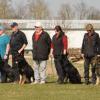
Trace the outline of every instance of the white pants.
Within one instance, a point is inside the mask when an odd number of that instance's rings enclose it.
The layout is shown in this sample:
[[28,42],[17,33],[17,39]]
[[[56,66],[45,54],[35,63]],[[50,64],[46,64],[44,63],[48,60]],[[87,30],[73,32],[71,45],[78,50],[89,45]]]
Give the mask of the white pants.
[[46,81],[46,69],[47,61],[46,60],[44,61],[34,61],[34,73],[35,81]]

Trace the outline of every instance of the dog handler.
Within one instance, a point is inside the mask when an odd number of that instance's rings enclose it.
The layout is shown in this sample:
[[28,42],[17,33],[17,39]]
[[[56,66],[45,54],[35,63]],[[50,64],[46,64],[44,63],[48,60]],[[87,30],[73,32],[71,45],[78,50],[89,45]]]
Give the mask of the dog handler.
[[95,70],[96,66],[96,60],[98,51],[99,37],[98,33],[96,33],[94,29],[92,24],[87,24],[86,26],[86,30],[87,32],[84,36],[82,46],[81,53],[82,51],[82,57],[83,57],[85,61],[84,62],[84,72],[85,84],[87,84],[88,86],[89,82],[89,67],[91,64],[92,69],[91,67],[92,77],[92,82],[91,80],[92,84],[95,84],[96,78]]
[[[24,58],[24,50],[27,45],[28,44],[27,39],[25,35],[22,31],[20,31],[17,23],[15,22],[14,21],[11,25],[11,28],[13,32],[12,33],[10,43],[10,52],[12,56],[12,65],[14,69],[15,73],[15,80],[14,78],[15,83],[19,81],[19,70],[17,65],[16,58],[18,54],[19,55],[22,55],[18,57],[22,57],[23,56]],[[21,59],[19,58],[17,58],[17,59]]]
[[50,52],[51,58],[53,53],[55,65],[58,76],[58,78],[57,82],[60,84],[62,84],[64,81],[65,76],[64,67],[62,63],[62,62],[67,56],[68,45],[68,41],[67,37],[62,30],[62,29],[59,25],[55,27],[55,34],[52,39],[51,49],[52,47],[51,52],[51,54]]
[[[5,28],[2,26],[0,26],[0,56],[3,60],[7,60],[8,53],[9,51],[9,47],[10,37],[6,34],[5,33]],[[5,73],[2,69],[2,71],[0,70],[1,71],[0,74],[1,78],[0,76],[0,79],[2,83],[4,81]]]
[[34,84],[40,83],[41,84],[45,84],[46,80],[46,71],[47,61],[49,56],[51,45],[51,40],[49,34],[43,30],[43,28],[42,23],[38,22],[36,22],[35,29],[35,31],[32,38],[33,46],[33,53],[34,67],[34,74],[35,80]]

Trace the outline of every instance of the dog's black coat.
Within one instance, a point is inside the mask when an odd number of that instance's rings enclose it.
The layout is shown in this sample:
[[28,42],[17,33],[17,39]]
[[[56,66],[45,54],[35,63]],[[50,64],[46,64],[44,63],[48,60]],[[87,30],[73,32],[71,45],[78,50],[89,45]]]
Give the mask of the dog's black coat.
[[[26,76],[28,84],[29,83],[31,82],[31,79],[32,77],[34,81],[34,72],[32,68],[27,62],[24,57],[23,57],[18,54],[16,57],[16,61],[18,62],[18,66],[17,66],[19,70],[19,74],[24,75]],[[2,76],[3,76],[1,80],[2,80],[2,83],[8,82],[7,79],[9,79],[9,82],[14,82],[15,78],[15,73],[14,68],[10,66],[6,60],[2,60],[0,56],[0,69]]]
[[32,68],[28,63],[24,57],[19,54],[18,54],[14,57],[16,57],[15,60],[17,63],[18,61],[19,74],[24,75],[25,75],[29,83],[31,82],[31,77],[34,81],[34,72]]
[[81,83],[81,77],[78,71],[68,59],[65,55],[65,58],[63,55],[62,59],[64,59],[62,61],[64,69],[66,76],[67,80],[68,78],[70,83],[79,84]]
[[8,82],[7,79],[9,79],[9,82],[13,82],[14,78],[14,71],[10,65],[9,65],[7,60],[2,60],[0,56],[0,65],[1,79],[2,84],[3,83]]

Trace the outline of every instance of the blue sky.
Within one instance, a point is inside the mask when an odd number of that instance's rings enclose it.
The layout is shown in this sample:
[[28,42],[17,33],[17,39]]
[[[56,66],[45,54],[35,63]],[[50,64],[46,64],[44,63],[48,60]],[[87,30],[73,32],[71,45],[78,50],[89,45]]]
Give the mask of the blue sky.
[[[90,6],[94,6],[95,8],[100,9],[100,0],[45,0],[47,3],[50,9],[53,14],[58,11],[61,5],[64,4],[68,3],[72,5],[74,5],[81,1],[85,2],[86,4]],[[22,4],[26,3],[26,0],[11,0],[14,2],[13,5],[18,4]]]

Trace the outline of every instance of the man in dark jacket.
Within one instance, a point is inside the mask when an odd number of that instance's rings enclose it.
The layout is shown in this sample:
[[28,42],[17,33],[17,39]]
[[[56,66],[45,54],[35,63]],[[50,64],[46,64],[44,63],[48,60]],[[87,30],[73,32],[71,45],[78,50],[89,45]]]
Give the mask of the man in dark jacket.
[[14,69],[15,73],[15,80],[13,81],[18,82],[19,78],[19,71],[17,63],[19,62],[16,62],[16,59],[20,59],[16,57],[18,56],[16,55],[20,55],[21,58],[23,56],[24,58],[24,50],[28,43],[25,35],[23,32],[19,30],[18,25],[16,22],[14,22],[11,24],[11,28],[13,32],[12,33],[10,43],[10,52],[12,56],[12,65]]
[[90,24],[89,23],[86,27],[87,32],[84,36],[82,47],[81,51],[82,53],[82,55],[85,61],[84,64],[84,73],[85,83],[88,84],[89,84],[89,67],[90,63],[91,65],[92,69],[91,67],[92,77],[92,83],[95,84],[96,78],[95,69],[96,65],[95,61],[96,63],[96,59],[98,52],[99,37],[98,33],[95,32],[93,26]]
[[39,22],[37,22],[35,26],[35,31],[32,38],[33,44],[33,53],[34,67],[34,72],[35,80],[34,84],[41,83],[39,84],[44,84],[46,81],[46,66],[48,58],[50,51],[51,40],[50,37],[47,32],[44,31],[41,23]]

